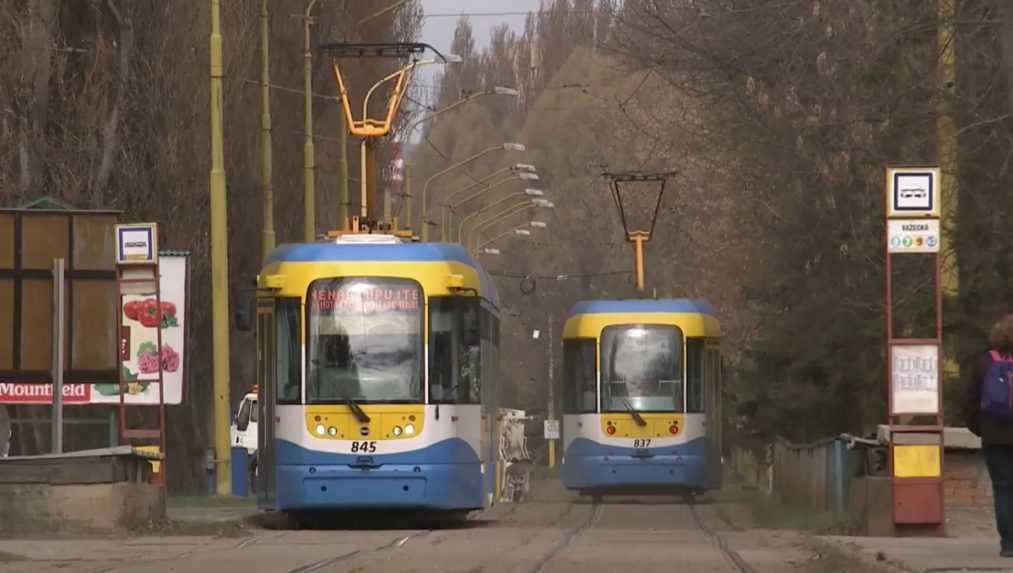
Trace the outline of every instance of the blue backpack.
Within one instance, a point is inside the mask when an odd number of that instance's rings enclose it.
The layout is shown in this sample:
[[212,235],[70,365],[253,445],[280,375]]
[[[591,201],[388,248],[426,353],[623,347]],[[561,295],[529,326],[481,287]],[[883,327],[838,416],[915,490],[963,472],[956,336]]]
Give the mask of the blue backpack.
[[990,351],[991,363],[982,382],[982,389],[981,410],[984,415],[995,420],[1013,422],[1013,357],[1001,355],[998,351]]

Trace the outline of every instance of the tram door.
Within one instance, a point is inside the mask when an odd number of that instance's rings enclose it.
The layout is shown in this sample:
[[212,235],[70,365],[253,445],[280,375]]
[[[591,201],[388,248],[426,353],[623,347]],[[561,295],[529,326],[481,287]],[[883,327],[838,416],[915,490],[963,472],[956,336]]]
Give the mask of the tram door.
[[258,426],[257,477],[258,506],[267,509],[273,508],[275,499],[276,483],[276,474],[274,444],[275,440],[276,368],[276,332],[273,299],[263,299],[258,302],[257,313],[257,365],[258,401],[260,417]]
[[717,341],[708,341],[705,352],[705,397],[708,440],[708,466],[709,480],[712,487],[720,488],[723,480],[722,456],[723,452],[723,429],[720,350]]

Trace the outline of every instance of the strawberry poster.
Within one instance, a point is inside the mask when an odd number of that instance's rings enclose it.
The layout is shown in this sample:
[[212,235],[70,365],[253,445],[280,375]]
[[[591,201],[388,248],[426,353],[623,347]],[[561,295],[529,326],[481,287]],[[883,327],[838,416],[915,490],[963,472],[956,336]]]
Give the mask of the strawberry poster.
[[[126,402],[132,404],[157,404],[159,399],[157,379],[161,368],[164,386],[164,400],[166,404],[178,404],[182,403],[185,367],[185,336],[188,257],[161,255],[159,259],[160,283],[160,301],[153,296],[122,296],[121,376],[126,383]],[[119,384],[97,384],[94,388],[90,403],[119,403]],[[158,346],[158,332],[161,332],[161,350]]]

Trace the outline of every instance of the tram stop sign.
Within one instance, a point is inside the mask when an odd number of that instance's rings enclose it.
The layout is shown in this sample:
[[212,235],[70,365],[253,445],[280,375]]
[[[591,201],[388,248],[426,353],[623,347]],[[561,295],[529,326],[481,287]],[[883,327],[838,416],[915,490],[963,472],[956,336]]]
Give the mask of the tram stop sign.
[[544,420],[544,439],[549,440],[558,440],[560,437],[560,425],[559,420]]

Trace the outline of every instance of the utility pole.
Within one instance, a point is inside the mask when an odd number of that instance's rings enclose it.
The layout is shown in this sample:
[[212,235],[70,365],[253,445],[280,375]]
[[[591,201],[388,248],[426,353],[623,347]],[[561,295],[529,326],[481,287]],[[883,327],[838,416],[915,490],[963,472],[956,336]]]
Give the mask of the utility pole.
[[230,353],[228,310],[228,242],[226,180],[223,145],[223,71],[222,42],[220,19],[220,0],[211,0],[210,73],[211,160],[210,183],[210,221],[212,284],[212,342],[214,409],[214,432],[215,436],[217,492],[220,496],[231,494],[229,429],[230,395],[230,382],[229,375]]
[[[548,315],[547,339],[548,347],[548,397],[547,420],[556,420],[554,404],[554,348],[553,325],[553,314]],[[553,469],[556,464],[556,439],[548,439],[548,465],[549,469]]]
[[341,123],[340,128],[341,137],[340,140],[340,186],[339,209],[339,224],[343,227],[347,225],[350,209],[349,184],[348,143],[348,129],[345,114],[339,114]]
[[315,152],[313,134],[312,72],[311,26],[312,22],[311,12],[318,0],[310,0],[307,5],[304,20],[304,128],[305,135],[304,148],[304,242],[309,243],[316,242],[315,207]]
[[261,38],[261,155],[261,178],[263,199],[262,260],[274,249],[276,243],[273,212],[273,194],[272,121],[270,109],[269,32],[269,17],[268,0],[261,0],[260,26]]
[[406,227],[411,227],[413,223],[412,214],[412,202],[410,168],[409,164],[405,162],[404,167],[402,200],[404,208],[404,221],[406,221]]

